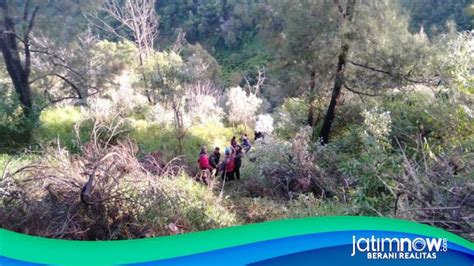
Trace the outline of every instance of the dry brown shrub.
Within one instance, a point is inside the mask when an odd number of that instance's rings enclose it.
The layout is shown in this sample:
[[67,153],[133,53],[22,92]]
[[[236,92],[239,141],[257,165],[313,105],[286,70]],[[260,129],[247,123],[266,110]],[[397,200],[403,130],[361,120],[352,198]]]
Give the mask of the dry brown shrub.
[[[165,201],[175,217],[169,217],[171,221],[180,221],[180,208],[173,204],[161,187],[157,176],[151,175],[136,158],[138,149],[135,143],[126,139],[120,140],[116,138],[117,127],[96,123],[91,133],[90,141],[83,145],[80,154],[73,155],[61,148],[45,150],[40,160],[11,173],[6,172],[0,184],[0,225],[4,228],[29,234],[48,237],[74,239],[113,239],[132,238],[171,233],[162,228],[154,228],[150,224],[137,222],[140,214],[150,207],[150,202],[145,200],[144,196],[153,199],[153,203]],[[180,170],[168,163],[160,168],[160,174],[164,175],[180,173]]]
[[398,218],[413,220],[443,228],[455,233],[459,234],[469,239],[473,239],[474,213],[474,182],[472,174],[474,170],[474,159],[471,153],[456,153],[448,155],[428,155],[421,149],[423,157],[421,161],[409,159],[404,154],[404,171],[398,180],[398,192],[396,200],[395,216]]

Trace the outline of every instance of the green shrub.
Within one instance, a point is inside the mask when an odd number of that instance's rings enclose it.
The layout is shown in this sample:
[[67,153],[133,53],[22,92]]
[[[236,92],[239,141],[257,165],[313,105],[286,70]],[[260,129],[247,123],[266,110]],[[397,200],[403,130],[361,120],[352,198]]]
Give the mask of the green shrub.
[[454,99],[444,98],[440,98],[436,99],[430,96],[414,93],[397,95],[383,102],[383,107],[390,112],[392,123],[391,130],[392,146],[398,148],[395,138],[408,149],[408,153],[415,152],[418,147],[418,143],[425,139],[430,145],[435,153],[440,153],[446,147],[460,145],[472,137],[474,133],[474,117],[469,112],[467,106]]
[[327,178],[325,171],[318,166],[316,157],[314,156],[310,142],[310,136],[311,132],[310,128],[304,128],[289,142],[270,138],[266,138],[262,141],[258,141],[248,155],[248,162],[244,162],[241,172],[243,179],[246,180],[246,186],[251,195],[255,196],[266,197],[291,199],[295,198],[298,194],[311,192],[318,196],[322,196],[331,197],[337,194],[337,185],[340,180],[336,178]]
[[35,134],[37,141],[42,144],[54,143],[55,146],[58,145],[65,147],[70,151],[77,152],[79,147],[78,138],[75,131],[75,126],[81,123],[79,134],[81,141],[86,141],[90,133],[92,126],[91,122],[88,118],[87,112],[83,108],[67,106],[68,107],[55,107],[44,110],[40,116],[40,125]]
[[299,130],[303,126],[307,123],[308,108],[308,104],[304,100],[300,98],[288,98],[277,110],[275,117],[275,132],[278,137],[285,139],[289,139],[295,135]]
[[32,117],[28,119],[24,116],[18,97],[10,90],[5,88],[0,88],[0,150],[11,152],[30,144],[32,135],[31,132],[36,125],[37,121],[36,111],[34,112]]
[[177,223],[182,222],[182,226],[186,228],[186,231],[199,231],[230,226],[238,224],[238,220],[235,214],[230,212],[223,205],[220,199],[215,196],[211,190],[201,184],[194,181],[187,176],[183,175],[176,177],[166,177],[161,179],[161,187],[166,194],[169,200],[162,203],[156,202],[156,204],[160,204],[158,208],[148,208],[143,215],[158,224],[168,226],[169,223]]
[[230,140],[232,136],[232,129],[224,127],[223,123],[210,123],[193,126],[187,130],[183,138],[182,145],[182,151],[180,152],[180,145],[174,128],[172,128],[143,120],[138,120],[128,119],[131,130],[129,137],[136,141],[142,151],[146,153],[150,152],[159,151],[169,160],[180,155],[184,156],[184,160],[192,169],[197,170],[196,163],[201,146],[206,146],[210,152],[215,147],[225,147],[230,145]]
[[301,194],[295,199],[291,201],[287,205],[287,210],[286,216],[289,218],[301,218],[306,217],[325,216],[329,216],[352,215],[351,211],[348,205],[341,203],[336,199],[330,200],[325,200],[316,198],[313,194]]
[[346,161],[342,161],[339,166],[343,175],[351,181],[352,187],[349,192],[349,197],[358,208],[357,212],[361,215],[377,215],[389,213],[393,208],[393,203],[396,197],[397,190],[397,184],[396,179],[400,171],[400,158],[395,154],[390,154],[386,152],[380,147],[375,144],[368,144],[366,151],[361,153]]
[[205,141],[205,145],[209,147],[221,147],[221,149],[230,145],[230,140],[234,134],[232,129],[225,127],[222,123],[214,122],[215,123],[210,123],[198,125],[194,126],[189,129],[189,134],[197,138]]

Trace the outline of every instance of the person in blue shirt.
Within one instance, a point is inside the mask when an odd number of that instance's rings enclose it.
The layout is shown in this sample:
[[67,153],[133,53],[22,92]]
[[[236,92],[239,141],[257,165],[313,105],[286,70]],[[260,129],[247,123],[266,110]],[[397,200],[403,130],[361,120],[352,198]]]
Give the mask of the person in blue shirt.
[[247,134],[243,134],[242,139],[242,145],[241,145],[243,149],[247,154],[250,149],[251,149],[251,145],[248,137]]

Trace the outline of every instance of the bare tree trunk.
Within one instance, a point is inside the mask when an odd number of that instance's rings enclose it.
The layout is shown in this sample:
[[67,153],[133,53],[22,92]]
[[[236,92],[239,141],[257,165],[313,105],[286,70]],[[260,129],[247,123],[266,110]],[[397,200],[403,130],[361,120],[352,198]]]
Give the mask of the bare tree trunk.
[[312,68],[310,73],[309,92],[309,107],[308,111],[307,124],[312,127],[314,126],[314,114],[315,108],[314,104],[315,98],[316,74],[316,71]]
[[343,83],[344,85],[344,74],[346,62],[347,53],[349,49],[349,44],[343,44],[341,48],[341,52],[339,56],[337,67],[337,71],[336,75],[335,82],[333,89],[330,103],[326,113],[320,133],[320,140],[322,144],[327,144],[329,141],[329,137],[332,124],[335,117],[335,113],[337,104],[341,94]]
[[175,125],[178,142],[178,153],[180,153],[176,155],[181,155],[183,151],[183,142],[185,133],[183,117],[183,116],[180,103],[177,103],[175,99],[173,99],[171,105],[172,103],[172,107],[175,117],[175,121],[176,125]]
[[[326,144],[329,142],[329,138],[331,129],[335,116],[337,103],[341,95],[342,88],[344,84],[345,80],[345,71],[346,65],[347,55],[349,51],[349,41],[347,37],[347,32],[342,37],[341,49],[338,58],[337,71],[333,89],[330,103],[325,116],[321,130],[319,135],[321,144]],[[348,0],[345,11],[340,5],[338,0],[334,0],[334,3],[337,5],[342,17],[342,22],[341,26],[344,28],[345,24],[352,22],[353,18],[353,15],[356,3],[356,0]]]
[[[35,8],[29,20],[29,0],[25,4],[25,10],[23,19],[29,23],[22,39],[16,33],[14,20],[9,11],[8,1],[2,0],[0,3],[0,9],[2,13],[2,18],[0,22],[0,47],[6,67],[16,92],[18,94],[26,118],[31,118],[33,114],[32,107],[33,106],[31,89],[29,83],[30,65],[31,67],[29,34],[30,34],[38,7]],[[18,38],[23,43],[25,56],[25,62],[22,63],[20,52],[17,41]]]

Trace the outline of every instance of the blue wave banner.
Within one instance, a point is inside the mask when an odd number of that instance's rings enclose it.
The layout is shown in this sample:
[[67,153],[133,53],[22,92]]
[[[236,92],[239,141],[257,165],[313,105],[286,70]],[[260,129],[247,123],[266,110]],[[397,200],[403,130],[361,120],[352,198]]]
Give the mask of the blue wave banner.
[[0,265],[134,265],[251,265],[255,266],[278,265],[407,265],[474,266],[474,243],[444,230],[412,222],[382,218],[358,217],[319,217],[278,221],[193,233],[149,239],[110,241],[79,241],[57,240],[28,236],[3,230],[0,231]]

